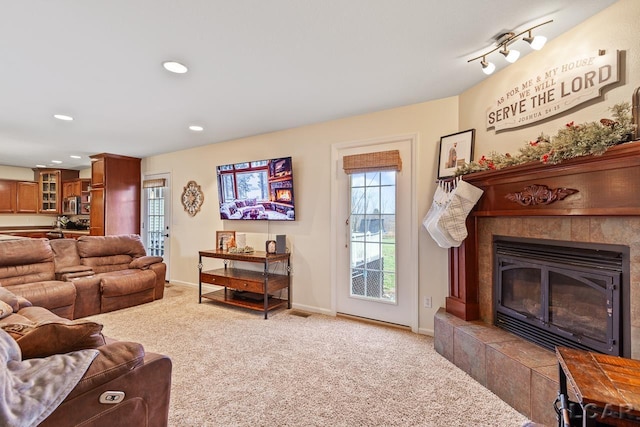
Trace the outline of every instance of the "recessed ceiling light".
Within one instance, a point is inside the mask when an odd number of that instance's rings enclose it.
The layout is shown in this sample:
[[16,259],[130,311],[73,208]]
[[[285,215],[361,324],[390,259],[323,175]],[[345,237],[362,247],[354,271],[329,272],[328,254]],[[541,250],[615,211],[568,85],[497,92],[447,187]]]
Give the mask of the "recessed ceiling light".
[[189,129],[196,132],[200,132],[204,130],[205,129],[201,126],[196,125],[192,125],[188,127],[190,128]]
[[54,114],[54,118],[65,121],[72,121],[73,119],[73,117],[66,115],[58,114]]
[[39,164],[34,165],[38,168],[46,168],[46,165],[40,164]]
[[167,70],[174,73],[182,74],[187,72],[188,68],[184,65],[178,62],[172,61],[166,61],[161,65]]
[[55,164],[60,164],[64,162],[57,160],[56,160],[52,160],[51,162]]
[[81,156],[75,155],[70,155],[70,158],[77,159],[81,159]]

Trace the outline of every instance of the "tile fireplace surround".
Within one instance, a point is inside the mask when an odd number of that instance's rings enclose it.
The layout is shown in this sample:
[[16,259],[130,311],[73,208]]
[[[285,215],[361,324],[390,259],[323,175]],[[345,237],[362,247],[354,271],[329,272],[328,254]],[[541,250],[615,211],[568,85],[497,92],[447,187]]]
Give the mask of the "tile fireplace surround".
[[[434,332],[436,350],[495,393],[517,410],[536,422],[555,426],[556,420],[552,405],[558,390],[558,370],[555,354],[493,326],[493,235],[581,242],[627,245],[630,249],[630,278],[631,358],[640,359],[640,140],[610,148],[604,155],[573,159],[556,165],[530,164],[467,175],[464,180],[483,189],[485,193],[467,220],[469,236],[460,248],[453,248],[450,253],[450,291],[445,308],[436,313]],[[562,199],[563,188],[578,190]],[[538,197],[530,200],[534,192]]]

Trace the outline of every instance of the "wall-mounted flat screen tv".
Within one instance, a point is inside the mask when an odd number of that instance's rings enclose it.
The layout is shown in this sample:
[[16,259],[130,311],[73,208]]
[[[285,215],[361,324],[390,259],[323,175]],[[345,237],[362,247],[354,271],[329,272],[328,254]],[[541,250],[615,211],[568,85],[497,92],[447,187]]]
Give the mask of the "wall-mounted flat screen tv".
[[222,165],[216,167],[220,207],[220,219],[241,220],[281,220],[290,221],[295,220],[295,205],[292,164],[291,157],[279,158]]

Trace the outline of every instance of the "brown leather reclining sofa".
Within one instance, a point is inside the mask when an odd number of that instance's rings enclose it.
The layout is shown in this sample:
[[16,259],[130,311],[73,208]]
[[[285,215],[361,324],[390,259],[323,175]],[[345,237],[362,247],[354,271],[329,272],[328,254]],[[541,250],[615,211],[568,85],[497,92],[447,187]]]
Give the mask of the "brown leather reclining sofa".
[[[82,425],[96,427],[129,426],[164,427],[168,424],[172,363],[168,357],[153,353],[146,353],[142,345],[137,343],[114,341],[102,335],[102,325],[86,320],[67,320],[42,307],[33,306],[27,299],[16,295],[4,288],[0,288],[0,302],[6,303],[0,313],[0,327],[15,339],[20,348],[23,362],[35,358],[42,359],[46,364],[46,359],[79,350],[95,349],[99,352],[79,381],[64,399],[39,425],[61,427]],[[30,387],[38,387],[34,382]],[[24,392],[25,384],[20,389]],[[117,399],[109,398],[117,395]]]
[[35,306],[43,307],[64,318],[75,319],[150,302],[163,297],[166,272],[166,266],[161,257],[147,256],[139,234],[107,236],[83,236],[78,239],[26,239],[0,242],[0,286],[28,300]]

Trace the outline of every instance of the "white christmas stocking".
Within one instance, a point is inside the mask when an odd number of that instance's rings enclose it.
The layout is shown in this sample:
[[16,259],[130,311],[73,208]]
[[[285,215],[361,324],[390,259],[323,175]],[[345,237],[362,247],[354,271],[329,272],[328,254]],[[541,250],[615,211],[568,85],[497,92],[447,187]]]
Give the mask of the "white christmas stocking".
[[437,244],[443,248],[449,248],[456,245],[456,241],[451,238],[445,230],[439,229],[438,224],[439,219],[445,211],[450,199],[451,194],[443,188],[445,184],[441,183],[436,189],[433,199],[432,205],[429,211],[423,220],[423,225]]
[[448,233],[453,240],[457,242],[457,247],[466,238],[468,234],[465,223],[467,217],[472,208],[483,194],[483,190],[472,185],[460,179],[453,193],[451,200],[444,212],[440,217],[438,221],[438,228]]

